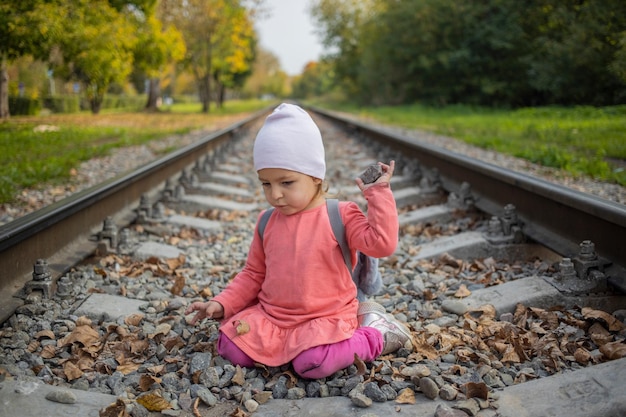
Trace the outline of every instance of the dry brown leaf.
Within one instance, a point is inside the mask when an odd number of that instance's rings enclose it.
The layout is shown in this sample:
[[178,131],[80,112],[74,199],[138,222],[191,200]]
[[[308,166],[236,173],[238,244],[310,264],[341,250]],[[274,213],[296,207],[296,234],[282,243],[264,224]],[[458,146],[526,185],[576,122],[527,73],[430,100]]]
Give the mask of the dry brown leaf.
[[230,417],[248,417],[248,414],[240,408],[238,406],[230,415]]
[[165,369],[165,365],[163,364],[161,364],[159,365],[152,366],[147,368],[147,371],[150,372],[155,375],[162,375]]
[[174,283],[171,288],[170,291],[173,295],[181,295],[186,282],[185,277],[182,275],[178,275],[178,273],[175,277]]
[[55,357],[56,355],[56,351],[55,347],[50,345],[45,345],[42,349],[40,353],[40,356],[45,359],[49,359]]
[[118,371],[125,375],[127,375],[137,370],[141,365],[141,363],[136,363],[128,361],[126,361],[126,362],[117,366],[116,371]]
[[237,327],[236,328],[237,335],[241,336],[249,332],[250,330],[249,324],[245,321],[241,320],[235,320],[237,321],[233,321],[233,326]]
[[604,327],[600,322],[596,322],[589,328],[588,332],[589,336],[596,345],[601,346],[613,341],[613,336]]
[[80,378],[83,374],[83,371],[79,370],[81,369],[73,363],[69,361],[68,361],[64,363],[63,367],[63,371],[68,381],[72,381],[72,380]]
[[435,348],[430,344],[420,339],[420,342],[414,338],[413,342],[413,346],[414,350],[428,359],[433,360],[439,357],[439,354]]
[[192,411],[195,417],[202,417],[199,411],[198,407],[200,398],[198,397],[197,397],[193,404],[193,406]]
[[472,382],[467,382],[461,387],[467,398],[480,398],[484,400],[488,400],[489,390],[487,386],[484,382],[477,383]]
[[55,333],[50,330],[41,330],[34,335],[35,339],[46,338],[53,340],[56,338]]
[[429,289],[425,289],[423,292],[423,296],[425,300],[429,301],[434,299],[436,296],[433,292],[433,291]]
[[463,375],[467,372],[467,368],[457,364],[450,366],[450,372],[453,374]]
[[75,323],[76,326],[91,326],[92,322],[92,320],[85,316],[82,316],[78,318]]
[[76,366],[83,371],[88,371],[92,369],[94,365],[94,360],[92,356],[88,354],[84,353],[81,353],[77,362],[76,361]]
[[367,369],[365,364],[363,360],[355,353],[354,356],[354,365],[356,366],[357,370],[356,376],[357,375],[364,375],[367,373]]
[[40,346],[40,342],[36,340],[30,340],[32,341],[28,344],[27,349],[28,352],[33,353],[38,350],[38,349]]
[[166,409],[172,408],[170,403],[166,400],[160,395],[156,392],[151,392],[151,393],[143,395],[137,398],[137,402],[145,407],[149,411],[155,411],[160,412]]
[[124,321],[126,325],[138,327],[144,317],[144,315],[139,313],[136,313],[126,317]]
[[99,411],[99,417],[131,417],[126,411],[126,406],[122,399],[117,399],[116,403],[114,403],[103,409]]
[[195,275],[196,271],[195,269],[189,268],[179,268],[173,271],[176,276],[185,276],[192,277]]
[[224,266],[220,265],[215,265],[210,268],[209,273],[214,275],[224,271],[227,269]]
[[515,349],[513,345],[508,345],[506,349],[503,354],[501,361],[503,362],[510,363],[520,363],[521,361],[519,356]]
[[242,369],[238,364],[236,367],[235,373],[232,379],[232,382],[238,385],[243,386],[245,383],[245,377],[244,373]]
[[[118,326],[120,325],[116,326],[115,325],[114,332],[116,333],[121,337],[119,338],[126,339],[131,334],[127,328],[123,326]],[[133,337],[135,337],[135,335],[133,332]]]
[[92,346],[100,343],[100,337],[99,333],[88,325],[77,325],[73,331],[68,335],[59,341],[59,346],[66,346],[75,343],[80,343],[86,347]]
[[577,362],[582,364],[584,365],[588,364],[591,359],[591,354],[586,350],[582,348],[578,348],[574,353],[574,357]]
[[396,403],[403,404],[415,404],[416,400],[414,391],[410,388],[406,388],[402,390],[401,390],[396,398]]
[[599,320],[603,322],[608,326],[608,330],[615,332],[621,331],[625,327],[622,322],[612,315],[603,311],[599,310],[595,310],[590,308],[585,307],[580,310],[582,314],[586,319],[595,320]]
[[99,275],[103,277],[107,277],[107,272],[103,268],[95,267],[94,268],[94,272]]
[[451,266],[454,268],[458,268],[462,265],[462,261],[458,260],[446,252],[440,256],[439,261],[440,264]]
[[154,383],[159,383],[161,382],[161,378],[146,374],[142,374],[139,381],[139,387],[142,392],[146,392],[147,391],[151,388]]
[[204,298],[212,298],[213,296],[212,290],[209,288],[207,287],[200,291],[199,295],[203,297]]
[[544,323],[542,327],[550,330],[554,330],[558,328],[560,324],[558,316],[556,312],[552,311],[541,311],[538,315],[539,319],[543,321]]
[[460,349],[455,352],[458,359],[462,362],[470,362],[475,355],[474,354],[470,349]]
[[165,263],[167,264],[170,270],[174,270],[184,265],[185,261],[185,255],[181,254],[177,257],[179,258],[174,258],[166,259]]
[[260,404],[264,404],[268,402],[272,397],[272,392],[270,391],[262,391],[253,395],[253,399],[256,401]]
[[621,358],[626,357],[626,343],[618,341],[615,342],[607,343],[599,348],[600,352],[607,358],[613,360]]

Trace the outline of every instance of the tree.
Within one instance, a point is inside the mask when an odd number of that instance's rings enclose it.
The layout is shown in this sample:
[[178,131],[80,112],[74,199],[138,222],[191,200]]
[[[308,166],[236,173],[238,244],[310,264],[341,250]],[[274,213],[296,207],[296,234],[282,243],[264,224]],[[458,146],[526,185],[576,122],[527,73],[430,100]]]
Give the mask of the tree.
[[620,59],[624,46],[620,41],[626,32],[626,2],[619,0],[536,0],[537,5],[531,14],[527,14],[527,33],[532,33],[530,53],[525,57],[525,62],[531,75],[530,84],[548,103],[607,105],[626,102],[626,82],[616,71],[620,66]]
[[3,0],[0,4],[0,119],[6,119],[10,117],[10,111],[8,101],[8,87],[9,83],[8,66],[10,62],[17,58],[33,54],[37,54],[37,51],[41,51],[41,46],[44,40],[41,35],[41,32],[33,29],[37,27],[35,9],[38,2],[35,0]]
[[349,96],[370,104],[396,104],[420,100],[438,104],[465,103],[498,106],[517,106],[551,104],[581,104],[608,105],[626,102],[625,59],[626,3],[622,0],[469,0],[461,2],[454,0],[369,0],[365,2],[318,0],[313,10],[323,32],[326,46],[334,51],[331,56],[337,78]]
[[334,66],[336,79],[341,83],[349,96],[358,94],[358,71],[363,50],[361,42],[364,23],[370,18],[382,0],[318,0],[311,6],[311,13],[319,28],[319,33],[322,37],[322,43],[331,52],[324,58],[328,61],[332,61]]
[[99,113],[106,90],[111,83],[124,83],[133,68],[133,53],[137,40],[135,29],[130,16],[140,12],[138,8],[125,8],[120,12],[104,0],[75,0],[48,3],[41,6],[41,14],[46,17],[44,27],[48,31],[53,50],[51,65],[56,74],[70,80],[77,80],[83,84],[93,114]]
[[198,87],[198,92],[203,112],[209,112],[211,96],[215,95],[211,81],[217,79],[220,83],[225,83],[236,74],[244,73],[249,69],[245,67],[250,64],[254,45],[254,41],[250,35],[251,26],[247,22],[247,13],[242,1],[234,0],[168,0],[168,8],[171,20],[181,32],[187,46],[187,54],[184,62],[187,68],[194,74]]
[[302,99],[325,96],[329,99],[329,95],[335,91],[334,71],[331,65],[323,60],[320,62],[309,62],[305,67],[301,75],[295,78],[293,82],[293,96]]
[[184,59],[186,51],[186,47],[181,33],[172,24],[164,27],[161,21],[154,15],[148,15],[137,22],[138,28],[137,36],[138,40],[134,53],[135,69],[145,75],[149,81],[148,98],[147,97],[146,109],[153,111],[157,109],[157,100],[160,94],[160,78],[167,65],[171,65]]
[[273,53],[257,46],[256,58],[253,64],[252,72],[249,78],[247,78],[243,90],[244,94],[250,97],[260,98],[265,96],[282,97],[289,95],[288,80],[288,76],[281,68],[279,60]]
[[225,92],[227,88],[233,89],[242,87],[246,79],[251,73],[254,60],[257,41],[252,22],[247,11],[244,7],[238,6],[234,7],[226,7],[226,19],[231,23],[220,28],[219,41],[216,46],[215,60],[213,62],[213,74],[217,87],[217,106],[222,107],[225,97]]

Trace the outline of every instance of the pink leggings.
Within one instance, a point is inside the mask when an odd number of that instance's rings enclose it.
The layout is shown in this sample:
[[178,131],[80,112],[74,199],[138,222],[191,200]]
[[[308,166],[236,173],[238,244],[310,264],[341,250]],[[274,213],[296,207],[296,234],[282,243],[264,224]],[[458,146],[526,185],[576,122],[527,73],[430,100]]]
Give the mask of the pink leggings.
[[[317,346],[302,352],[292,360],[292,364],[297,374],[304,378],[315,379],[326,377],[353,364],[355,353],[365,362],[373,361],[382,351],[384,342],[381,332],[371,327],[362,327],[357,329],[351,338],[337,343]],[[223,357],[230,360],[233,364],[248,368],[254,368],[254,360],[241,350],[224,334],[220,333],[217,346],[218,353]]]

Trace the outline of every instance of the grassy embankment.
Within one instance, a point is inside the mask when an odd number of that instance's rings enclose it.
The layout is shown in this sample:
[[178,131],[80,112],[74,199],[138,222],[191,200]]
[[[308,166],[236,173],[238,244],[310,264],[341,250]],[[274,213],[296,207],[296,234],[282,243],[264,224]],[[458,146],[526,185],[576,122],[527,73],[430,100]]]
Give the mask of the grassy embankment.
[[[584,175],[626,186],[626,106],[598,108],[587,107],[565,108],[533,108],[514,110],[498,110],[460,106],[437,108],[414,105],[409,106],[366,108],[332,106],[338,110],[350,112],[385,123],[416,129],[422,129],[457,138],[475,145],[524,158],[542,165],[558,168],[575,175]],[[11,202],[18,191],[41,183],[58,184],[68,179],[72,170],[85,160],[105,154],[114,148],[141,144],[173,134],[182,134],[201,128],[211,129],[226,116],[254,111],[267,106],[267,101],[228,102],[224,110],[213,109],[210,114],[201,114],[199,104],[174,105],[168,111],[155,114],[140,113],[104,113],[95,116],[88,113],[34,117],[15,117],[0,125],[0,203]],[[36,126],[58,126],[58,131],[35,132]]]
[[142,144],[171,135],[183,134],[200,129],[214,130],[235,122],[244,113],[251,113],[268,106],[269,102],[257,101],[234,101],[226,103],[223,109],[212,108],[210,113],[202,114],[200,104],[187,104],[173,105],[165,111],[157,113],[129,112],[110,112],[104,111],[98,115],[87,113],[46,115],[48,116],[11,117],[8,121],[0,123],[0,204],[12,202],[19,191],[42,183],[59,184],[68,179],[73,169],[78,167],[82,161],[105,155],[113,149]]
[[411,129],[420,129],[459,139],[476,146],[523,158],[544,166],[561,169],[575,176],[585,175],[603,181],[613,182],[626,186],[626,106],[619,106],[599,108],[589,107],[575,107],[569,108],[557,107],[527,108],[515,110],[498,110],[465,106],[451,106],[443,108],[434,108],[417,105],[406,106],[358,108],[347,106],[335,109],[351,113],[383,123],[400,126]]

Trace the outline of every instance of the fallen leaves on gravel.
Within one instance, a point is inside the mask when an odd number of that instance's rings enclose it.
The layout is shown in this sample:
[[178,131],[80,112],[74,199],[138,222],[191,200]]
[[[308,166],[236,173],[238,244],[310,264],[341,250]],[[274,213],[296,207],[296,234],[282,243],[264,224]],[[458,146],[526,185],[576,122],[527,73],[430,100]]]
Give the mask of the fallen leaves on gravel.
[[[510,322],[498,320],[493,306],[486,305],[465,313],[463,327],[454,326],[443,328],[431,324],[424,327],[422,332],[416,333],[414,343],[415,352],[409,356],[411,361],[418,362],[424,359],[433,359],[449,353],[454,353],[460,362],[491,362],[498,361],[504,364],[518,364],[539,358],[548,372],[554,373],[575,362],[584,365],[620,358],[626,356],[626,347],[623,334],[624,324],[611,315],[602,311],[588,308],[578,309],[554,309],[548,310],[518,304]],[[592,354],[597,348],[602,355]]]

